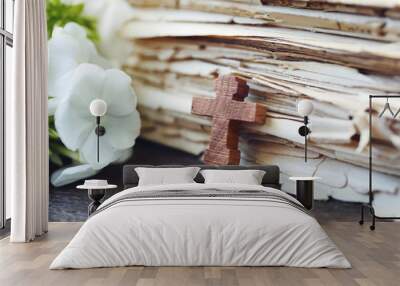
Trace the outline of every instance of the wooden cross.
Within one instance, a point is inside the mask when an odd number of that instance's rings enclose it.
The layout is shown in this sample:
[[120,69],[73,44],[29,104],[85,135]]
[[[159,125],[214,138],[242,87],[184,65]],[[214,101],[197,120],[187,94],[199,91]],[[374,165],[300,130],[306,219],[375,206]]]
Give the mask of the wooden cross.
[[223,165],[236,165],[240,163],[240,151],[238,150],[239,134],[239,130],[240,122],[251,122],[261,124],[265,122],[265,116],[266,110],[265,106],[259,104],[244,102],[244,98],[248,95],[249,88],[245,81],[232,75],[226,75],[218,78],[215,83],[216,98],[212,99],[197,97],[193,98],[192,105],[192,113],[198,115],[203,115],[212,117],[212,125],[210,143],[204,155],[204,162],[208,164]]

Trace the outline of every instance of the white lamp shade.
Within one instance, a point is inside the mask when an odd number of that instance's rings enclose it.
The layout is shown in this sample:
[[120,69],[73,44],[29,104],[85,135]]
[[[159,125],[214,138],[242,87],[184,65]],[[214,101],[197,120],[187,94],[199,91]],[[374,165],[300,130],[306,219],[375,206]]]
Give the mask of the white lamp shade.
[[302,100],[298,102],[297,106],[297,110],[299,114],[303,117],[307,116],[311,114],[313,110],[313,105],[311,101],[309,100]]
[[89,106],[90,112],[93,116],[103,116],[106,114],[107,110],[107,104],[104,100],[100,99],[94,99],[90,104],[90,108]]

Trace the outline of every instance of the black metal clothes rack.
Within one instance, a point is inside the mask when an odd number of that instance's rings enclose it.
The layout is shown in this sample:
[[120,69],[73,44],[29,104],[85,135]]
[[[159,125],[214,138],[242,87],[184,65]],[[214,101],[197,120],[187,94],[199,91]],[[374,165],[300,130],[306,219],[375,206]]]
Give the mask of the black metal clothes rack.
[[372,223],[370,226],[370,230],[375,230],[376,219],[387,220],[393,220],[400,219],[400,217],[381,217],[375,215],[375,210],[372,204],[373,204],[374,196],[372,188],[372,100],[375,98],[400,98],[400,95],[370,95],[369,98],[369,141],[370,139],[369,146],[369,202],[361,204],[361,219],[359,222],[360,226],[364,224],[364,210],[365,208],[369,209],[372,217]]

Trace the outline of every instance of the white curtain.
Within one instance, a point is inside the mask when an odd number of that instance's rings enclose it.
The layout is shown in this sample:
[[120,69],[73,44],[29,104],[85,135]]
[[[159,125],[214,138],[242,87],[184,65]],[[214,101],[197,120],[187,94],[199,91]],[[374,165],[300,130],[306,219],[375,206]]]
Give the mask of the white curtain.
[[14,60],[13,83],[13,91],[8,105],[10,108],[6,114],[7,125],[6,136],[6,160],[8,168],[6,180],[8,180],[7,186],[11,188],[11,234],[10,241],[15,242],[26,242],[30,241],[46,232],[48,228],[48,128],[47,105],[47,33],[45,0],[19,0],[15,2],[14,45],[13,52]]

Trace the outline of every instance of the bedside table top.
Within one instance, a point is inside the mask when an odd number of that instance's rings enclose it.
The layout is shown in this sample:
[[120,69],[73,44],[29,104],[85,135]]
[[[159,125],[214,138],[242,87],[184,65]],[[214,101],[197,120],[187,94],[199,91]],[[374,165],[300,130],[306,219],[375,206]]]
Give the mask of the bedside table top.
[[108,185],[100,186],[81,185],[79,185],[75,188],[79,189],[94,190],[99,189],[104,190],[108,190],[117,188],[117,185],[109,184]]
[[320,177],[289,177],[290,180],[295,181],[311,181],[323,179]]

